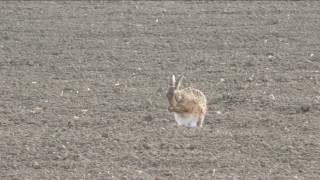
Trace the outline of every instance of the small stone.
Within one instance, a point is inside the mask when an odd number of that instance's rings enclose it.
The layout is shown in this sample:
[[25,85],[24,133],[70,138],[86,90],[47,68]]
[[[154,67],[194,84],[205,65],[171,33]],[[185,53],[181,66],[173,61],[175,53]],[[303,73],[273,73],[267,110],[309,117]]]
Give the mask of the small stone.
[[266,56],[270,59],[274,58],[274,54],[272,53],[267,53]]
[[168,176],[166,177],[173,176],[173,173],[169,171],[166,171],[161,174],[164,176]]
[[191,150],[191,151],[196,149],[196,146],[194,145],[189,145],[188,144],[187,149]]
[[34,110],[30,111],[34,114],[35,114],[39,113],[43,111],[43,108],[41,107],[36,107],[32,109]]
[[160,86],[157,90],[158,93],[160,93],[164,92],[164,89],[161,87]]
[[149,145],[145,143],[141,146],[143,146],[143,148],[147,150],[151,149],[150,145]]
[[276,99],[274,95],[272,94],[270,94],[269,97],[273,100],[275,100]]
[[35,161],[32,166],[36,169],[40,169],[41,168],[40,164],[36,161]]
[[68,121],[67,125],[70,129],[73,125],[72,124],[72,122]]
[[144,120],[149,122],[153,120],[153,116],[152,115],[148,115],[144,117]]
[[309,112],[311,108],[311,106],[309,105],[302,105],[301,107],[301,111],[304,113]]
[[108,138],[110,136],[106,133],[102,133],[101,136],[105,138]]

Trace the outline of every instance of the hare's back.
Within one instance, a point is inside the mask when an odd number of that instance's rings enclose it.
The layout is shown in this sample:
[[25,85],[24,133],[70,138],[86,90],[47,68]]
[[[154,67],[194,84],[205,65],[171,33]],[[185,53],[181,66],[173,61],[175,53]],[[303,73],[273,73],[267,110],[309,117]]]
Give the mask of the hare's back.
[[184,92],[182,93],[192,95],[194,96],[196,101],[199,103],[206,105],[206,101],[207,101],[205,96],[203,92],[197,89],[190,87],[186,88],[181,90]]
[[207,101],[205,95],[200,90],[190,87],[183,89],[183,92],[186,96],[193,97],[192,99],[196,102],[198,106],[197,105],[198,109],[194,111],[198,111],[204,114],[207,112]]

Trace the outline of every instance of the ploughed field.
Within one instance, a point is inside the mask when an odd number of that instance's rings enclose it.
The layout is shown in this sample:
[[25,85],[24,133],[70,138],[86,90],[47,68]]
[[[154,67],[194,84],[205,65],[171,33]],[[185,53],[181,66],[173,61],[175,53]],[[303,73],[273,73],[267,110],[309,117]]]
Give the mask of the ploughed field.
[[[7,179],[295,179],[320,179],[320,171],[320,3],[315,1],[295,2],[265,2],[261,1],[177,2],[92,2],[84,1],[72,2],[36,1],[30,2],[2,1],[0,8],[0,179]],[[207,96],[209,110],[202,129],[179,127],[167,109],[166,93],[171,74],[186,72],[183,87],[192,86],[202,90]]]

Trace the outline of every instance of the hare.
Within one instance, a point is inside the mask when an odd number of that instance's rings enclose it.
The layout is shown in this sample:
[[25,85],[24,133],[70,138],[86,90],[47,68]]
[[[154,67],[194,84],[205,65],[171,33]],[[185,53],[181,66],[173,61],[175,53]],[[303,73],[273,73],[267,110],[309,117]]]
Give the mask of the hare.
[[180,90],[181,82],[184,76],[183,74],[178,77],[177,82],[175,76],[176,75],[172,75],[172,79],[171,84],[166,94],[169,104],[168,111],[174,113],[174,117],[178,125],[182,125],[188,127],[203,127],[203,123],[205,116],[207,112],[207,101],[205,96],[200,90],[190,87],[185,88]]

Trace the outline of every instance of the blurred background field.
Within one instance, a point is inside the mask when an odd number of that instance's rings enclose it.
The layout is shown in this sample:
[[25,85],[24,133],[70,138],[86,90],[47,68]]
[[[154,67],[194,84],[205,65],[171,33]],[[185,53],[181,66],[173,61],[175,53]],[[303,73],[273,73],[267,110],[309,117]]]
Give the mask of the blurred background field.
[[[0,6],[0,179],[307,179],[320,179],[320,58],[320,4],[315,1],[276,2],[260,1],[172,2],[168,1],[152,2],[98,2],[80,1],[76,2],[42,1],[2,1]],[[172,116],[167,110],[166,92],[171,74],[186,72],[185,85],[197,87],[205,93],[208,99],[209,112],[202,129],[190,129],[177,126]]]

